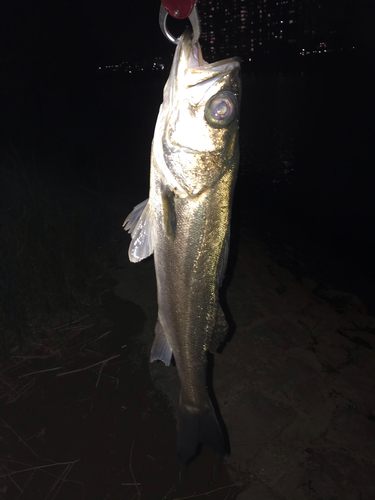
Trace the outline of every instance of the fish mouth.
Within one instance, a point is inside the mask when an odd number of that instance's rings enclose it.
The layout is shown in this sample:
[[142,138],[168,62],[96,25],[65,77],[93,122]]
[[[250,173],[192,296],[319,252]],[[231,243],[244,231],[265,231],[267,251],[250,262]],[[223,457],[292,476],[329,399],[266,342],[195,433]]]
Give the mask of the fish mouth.
[[176,55],[176,64],[173,73],[175,83],[172,87],[170,96],[172,105],[170,109],[174,108],[179,95],[188,95],[194,104],[198,105],[202,100],[206,100],[219,90],[228,90],[239,96],[240,90],[237,85],[241,62],[241,58],[237,57],[228,58],[211,63],[207,63],[203,58],[201,48],[199,42],[192,44],[192,34],[190,30],[186,30],[179,39],[179,44]]
[[199,70],[213,70],[217,71],[233,69],[238,66],[239,67],[242,61],[240,57],[234,57],[228,58],[211,63],[207,63],[203,58],[203,57],[199,42],[192,44],[192,33],[190,29],[186,29],[180,38],[181,42],[181,53],[180,60],[185,60],[186,62],[187,69],[195,68]]

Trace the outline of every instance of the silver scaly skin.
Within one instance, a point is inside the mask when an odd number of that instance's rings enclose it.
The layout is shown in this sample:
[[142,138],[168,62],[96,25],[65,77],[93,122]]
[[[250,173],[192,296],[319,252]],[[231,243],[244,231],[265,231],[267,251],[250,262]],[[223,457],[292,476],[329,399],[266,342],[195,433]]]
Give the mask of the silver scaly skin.
[[218,298],[218,291],[225,273],[229,244],[231,207],[239,160],[239,106],[241,90],[239,58],[233,58],[209,64],[203,61],[199,44],[191,45],[191,34],[187,31],[180,38],[158,116],[151,153],[150,199],[136,206],[123,225],[133,235],[128,257],[135,263],[154,252],[158,294],[158,317],[155,340],[151,352],[151,362],[158,358],[169,365],[173,353],[181,384],[177,447],[179,459],[184,463],[188,462],[196,452],[199,443],[205,443],[221,455],[226,451],[222,431],[218,423],[206,389],[207,369],[207,350],[214,352],[226,336],[227,326]]

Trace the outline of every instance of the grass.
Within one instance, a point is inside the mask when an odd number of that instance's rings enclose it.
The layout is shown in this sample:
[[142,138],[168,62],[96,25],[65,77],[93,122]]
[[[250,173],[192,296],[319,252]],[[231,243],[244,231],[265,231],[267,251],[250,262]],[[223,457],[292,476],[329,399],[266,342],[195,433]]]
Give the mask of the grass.
[[35,173],[34,165],[24,164],[18,159],[13,159],[0,166],[0,361],[35,355],[42,356],[61,351],[62,342],[88,329],[98,318],[102,295],[109,283],[109,251],[104,229],[110,220],[99,198],[93,199],[93,194],[84,193],[72,188],[62,188],[58,182],[50,183]]

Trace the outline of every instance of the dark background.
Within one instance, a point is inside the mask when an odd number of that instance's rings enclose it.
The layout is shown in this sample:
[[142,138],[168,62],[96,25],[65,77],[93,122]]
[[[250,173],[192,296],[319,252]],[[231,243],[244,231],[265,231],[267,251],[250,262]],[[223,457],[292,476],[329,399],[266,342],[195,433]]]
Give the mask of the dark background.
[[[241,114],[241,159],[233,222],[277,239],[276,245],[290,243],[315,257],[319,270],[337,267],[335,280],[339,280],[343,288],[360,295],[370,309],[374,308],[373,266],[374,190],[374,70],[369,2],[341,2],[336,8],[340,36],[349,38],[360,47],[355,53],[338,53],[293,63],[257,60],[256,65],[243,64],[244,90]],[[101,74],[98,70],[99,64],[116,64],[119,60],[146,61],[158,56],[171,60],[174,48],[160,32],[158,21],[159,2],[96,2],[53,1],[9,1],[2,4],[1,40],[2,54],[2,155],[5,163],[16,157],[38,175],[55,183],[79,185],[102,193],[121,211],[147,197],[150,147],[157,114],[168,73],[139,75]],[[171,23],[174,34],[183,24]]]

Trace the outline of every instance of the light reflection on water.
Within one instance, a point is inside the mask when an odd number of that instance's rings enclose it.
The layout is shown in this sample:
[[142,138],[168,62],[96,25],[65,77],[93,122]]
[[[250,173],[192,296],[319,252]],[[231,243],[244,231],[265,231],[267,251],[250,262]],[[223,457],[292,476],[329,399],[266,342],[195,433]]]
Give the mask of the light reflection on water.
[[271,191],[286,191],[293,185],[297,159],[296,149],[298,138],[299,121],[301,117],[299,100],[303,99],[302,89],[298,88],[302,78],[301,76],[284,77],[270,74],[272,75],[243,76],[243,96],[241,114],[241,135],[240,144],[241,160],[239,177],[256,185],[256,191],[266,192]]
[[359,75],[349,73],[331,74],[317,73],[308,75],[292,74],[284,76],[272,74],[243,75],[243,96],[241,110],[241,130],[240,139],[241,157],[239,175],[242,187],[255,202],[276,195],[279,203],[283,197],[299,209],[314,206],[314,210],[341,212],[350,211],[362,212],[371,210],[374,175],[369,163],[374,158],[373,130],[374,124],[367,96],[372,94],[369,81]]
[[246,178],[250,175],[257,179],[257,183],[265,189],[282,190],[287,189],[293,181],[293,174],[295,170],[295,138],[280,131],[273,134],[268,140],[268,145],[264,144],[265,138],[260,132],[256,132],[241,142],[240,146],[241,156],[241,168],[238,176]]

